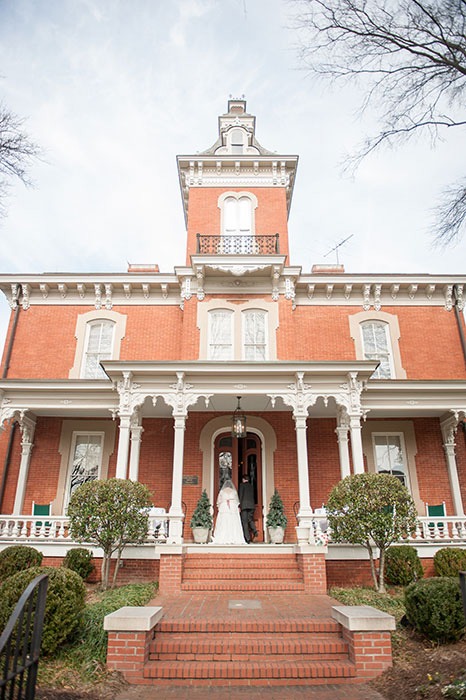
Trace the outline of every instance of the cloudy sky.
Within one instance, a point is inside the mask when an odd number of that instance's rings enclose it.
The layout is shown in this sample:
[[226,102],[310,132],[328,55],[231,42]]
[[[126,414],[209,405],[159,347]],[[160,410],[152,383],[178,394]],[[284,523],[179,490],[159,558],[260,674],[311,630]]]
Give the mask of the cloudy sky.
[[[0,100],[16,113],[27,117],[27,129],[45,153],[45,161],[33,167],[34,189],[13,186],[6,219],[0,221],[0,272],[125,271],[128,263],[158,263],[162,272],[184,263],[185,231],[174,156],[195,153],[210,146],[217,138],[217,115],[225,111],[228,97],[246,95],[249,111],[257,116],[257,138],[266,148],[285,154],[299,154],[300,160],[290,220],[291,261],[309,272],[312,264],[335,260],[324,255],[339,241],[352,234],[340,257],[348,272],[464,272],[465,242],[445,251],[433,251],[429,234],[432,207],[440,190],[463,174],[464,132],[451,133],[433,149],[426,137],[394,150],[386,150],[365,161],[353,180],[342,176],[343,157],[378,126],[376,113],[356,114],[361,95],[355,88],[335,89],[314,81],[300,66],[292,24],[296,5],[280,0],[0,0]],[[0,300],[0,339],[8,316],[8,305]]]

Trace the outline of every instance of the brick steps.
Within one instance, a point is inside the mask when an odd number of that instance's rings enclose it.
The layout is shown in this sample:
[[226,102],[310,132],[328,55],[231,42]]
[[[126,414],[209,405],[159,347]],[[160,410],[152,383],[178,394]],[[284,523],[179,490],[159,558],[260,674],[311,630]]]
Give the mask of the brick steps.
[[279,660],[293,660],[294,656],[299,655],[301,659],[312,660],[347,659],[348,651],[347,644],[340,638],[318,639],[295,637],[285,639],[279,636],[248,638],[244,635],[234,638],[203,635],[203,636],[190,637],[178,635],[158,635],[151,647],[150,658],[154,660],[276,660],[279,655]]
[[257,579],[253,581],[239,581],[225,580],[211,581],[213,580],[182,583],[181,588],[182,591],[214,591],[237,592],[265,591],[274,592],[304,591],[304,583],[292,581],[282,581],[278,582],[268,581],[261,581]]
[[321,617],[310,620],[301,620],[297,619],[289,620],[272,619],[268,620],[244,620],[240,621],[230,620],[199,620],[179,619],[166,621],[162,619],[156,627],[156,635],[163,633],[188,634],[199,633],[208,635],[225,633],[241,635],[248,634],[249,638],[253,634],[259,635],[276,634],[282,635],[287,634],[305,633],[315,635],[340,635],[340,626],[334,619]]
[[[227,578],[230,580],[257,580],[258,577],[262,580],[279,580],[302,581],[302,575],[299,571],[290,569],[283,570],[269,569],[260,570],[240,569],[228,570],[228,574]],[[206,579],[211,580],[226,579],[225,570],[199,568],[197,569],[192,568],[184,570],[183,581],[187,582],[195,580],[202,580]]]
[[181,679],[185,680],[198,679],[240,679],[246,681],[250,679],[259,679],[269,682],[274,680],[288,679],[292,685],[294,679],[322,679],[322,682],[330,682],[334,679],[351,678],[356,676],[356,667],[347,660],[333,661],[329,660],[321,661],[282,660],[266,661],[262,660],[254,662],[253,661],[236,661],[151,661],[144,667],[144,677],[154,679]]

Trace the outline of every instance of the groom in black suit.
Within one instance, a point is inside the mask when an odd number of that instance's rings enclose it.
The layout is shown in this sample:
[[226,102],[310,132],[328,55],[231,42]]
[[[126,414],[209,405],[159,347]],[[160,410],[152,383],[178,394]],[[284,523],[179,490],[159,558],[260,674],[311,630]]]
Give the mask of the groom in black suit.
[[241,512],[241,518],[244,536],[248,545],[251,541],[250,529],[255,537],[257,537],[257,531],[253,518],[255,507],[254,489],[252,484],[249,482],[249,478],[247,475],[243,475],[241,483],[239,487],[239,496]]

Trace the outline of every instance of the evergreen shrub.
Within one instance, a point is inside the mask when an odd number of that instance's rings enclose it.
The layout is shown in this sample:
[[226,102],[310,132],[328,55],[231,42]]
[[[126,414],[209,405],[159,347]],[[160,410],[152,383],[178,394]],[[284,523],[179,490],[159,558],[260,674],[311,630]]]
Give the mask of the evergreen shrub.
[[62,563],[62,566],[75,572],[85,581],[95,568],[94,564],[92,563],[93,551],[83,548],[68,549],[68,551]]
[[437,551],[433,559],[435,574],[438,576],[457,577],[460,570],[461,571],[466,570],[466,549],[448,548],[444,548]]
[[195,528],[199,527],[202,528],[212,529],[213,525],[213,519],[211,513],[211,505],[206,490],[203,491],[198,501],[197,506],[191,518],[190,527]]
[[9,577],[28,568],[41,566],[43,555],[35,549],[31,547],[23,545],[14,545],[6,548],[0,552],[0,581],[4,581]]
[[424,571],[420,559],[415,548],[408,545],[401,545],[397,546],[392,546],[387,550],[386,557],[386,578],[387,582],[393,585],[407,586],[407,585],[424,577]]
[[429,578],[410,584],[405,590],[405,606],[407,619],[416,629],[432,641],[441,643],[458,640],[464,632],[465,623],[459,581],[449,577],[440,577],[436,578]]
[[266,520],[267,527],[272,528],[281,527],[286,529],[287,523],[287,518],[285,514],[283,502],[276,488],[270,502],[269,509]]
[[65,642],[71,639],[79,628],[84,607],[85,587],[80,577],[75,572],[65,568],[39,567],[33,567],[9,577],[0,586],[0,629],[4,628],[17,602],[29,583],[40,574],[48,574],[49,578],[46,602],[41,652],[46,655],[51,655]]

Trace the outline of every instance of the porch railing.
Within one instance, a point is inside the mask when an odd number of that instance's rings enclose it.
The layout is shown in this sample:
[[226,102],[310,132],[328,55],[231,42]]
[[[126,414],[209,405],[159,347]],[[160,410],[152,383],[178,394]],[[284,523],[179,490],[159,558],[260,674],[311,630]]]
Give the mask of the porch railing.
[[[457,543],[466,542],[466,516],[450,516],[442,517],[428,516],[418,517],[415,530],[404,538],[404,542],[421,543],[430,543],[435,544],[441,541]],[[331,529],[328,526],[328,522],[326,516],[316,516],[313,518],[314,528],[314,536],[317,541],[326,539],[330,544],[332,541]]]
[[279,233],[271,235],[205,235],[197,234],[197,254],[234,255],[242,254],[251,255],[279,254]]
[[[72,542],[69,526],[69,519],[65,516],[20,516],[0,515],[0,541],[22,541],[30,543],[35,541],[55,543]],[[168,538],[170,515],[149,517],[149,526],[145,544],[152,544],[156,541],[164,542]]]

